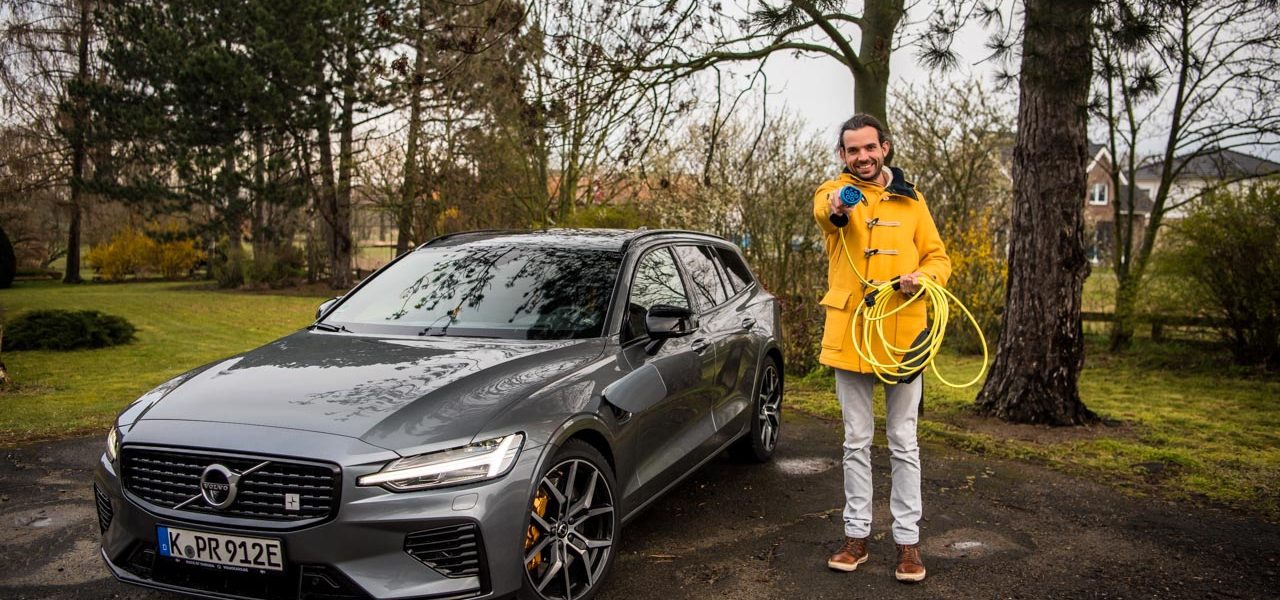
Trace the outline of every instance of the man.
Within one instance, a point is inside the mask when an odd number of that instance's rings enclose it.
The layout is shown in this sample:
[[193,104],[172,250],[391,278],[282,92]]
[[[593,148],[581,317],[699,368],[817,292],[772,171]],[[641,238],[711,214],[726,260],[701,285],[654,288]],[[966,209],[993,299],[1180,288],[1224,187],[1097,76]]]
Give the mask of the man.
[[[872,400],[875,369],[854,350],[854,335],[861,345],[863,321],[851,325],[852,315],[867,291],[849,261],[874,285],[900,276],[901,289],[890,301],[890,311],[905,302],[919,289],[921,278],[928,277],[944,286],[951,271],[951,263],[922,196],[898,169],[884,166],[892,144],[881,122],[869,115],[857,114],[842,125],[837,152],[845,167],[839,176],[820,185],[814,195],[813,214],[826,239],[829,290],[820,302],[827,308],[820,362],[834,368],[844,424],[843,463],[845,506],[843,512],[845,541],[827,563],[831,570],[852,571],[868,559],[867,540],[871,530],[872,496],[870,449],[874,431]],[[922,581],[927,573],[920,555],[918,521],[922,514],[920,462],[916,427],[922,392],[922,377],[885,387],[887,410],[886,430],[892,466],[891,510],[894,520],[892,532],[899,551],[894,577],[903,582]],[[909,348],[926,325],[926,303],[919,300],[882,322],[885,341],[897,348]],[[901,355],[890,356],[873,333],[871,348],[862,348],[880,363],[902,359]],[[838,195],[844,185],[855,185],[863,197],[855,206],[845,207]]]

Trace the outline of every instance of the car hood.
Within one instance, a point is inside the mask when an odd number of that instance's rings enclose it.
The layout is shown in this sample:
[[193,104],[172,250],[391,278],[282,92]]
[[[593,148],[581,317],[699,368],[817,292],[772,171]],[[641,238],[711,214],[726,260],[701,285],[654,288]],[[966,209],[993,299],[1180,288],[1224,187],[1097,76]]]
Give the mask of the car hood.
[[393,338],[301,331],[247,353],[211,365],[186,379],[141,411],[140,420],[175,420],[235,423],[305,430],[349,436],[386,449],[423,451],[470,441],[490,418],[507,406],[601,355],[603,340],[523,341],[464,338]]

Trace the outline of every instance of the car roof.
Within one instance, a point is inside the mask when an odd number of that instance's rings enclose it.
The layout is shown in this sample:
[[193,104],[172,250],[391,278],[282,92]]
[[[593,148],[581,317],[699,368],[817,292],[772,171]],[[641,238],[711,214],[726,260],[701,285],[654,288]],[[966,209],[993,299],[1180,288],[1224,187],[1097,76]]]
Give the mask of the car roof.
[[680,238],[695,241],[727,243],[724,239],[710,234],[691,231],[671,229],[586,229],[555,228],[538,230],[481,230],[448,234],[433,239],[418,247],[445,247],[478,244],[497,243],[505,245],[534,245],[546,247],[624,251],[635,242],[650,238]]

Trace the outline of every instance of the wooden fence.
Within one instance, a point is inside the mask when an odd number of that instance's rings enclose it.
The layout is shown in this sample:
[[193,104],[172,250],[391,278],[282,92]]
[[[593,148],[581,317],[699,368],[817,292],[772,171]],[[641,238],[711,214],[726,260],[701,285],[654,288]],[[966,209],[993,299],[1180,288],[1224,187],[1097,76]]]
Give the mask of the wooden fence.
[[[1206,317],[1167,315],[1140,315],[1133,318],[1137,324],[1149,326],[1151,330],[1151,338],[1157,341],[1165,339],[1165,327],[1208,329],[1218,329],[1226,326],[1226,321],[1222,319]],[[1081,316],[1083,322],[1104,322],[1109,323],[1115,320],[1115,314],[1104,312],[1082,311]]]

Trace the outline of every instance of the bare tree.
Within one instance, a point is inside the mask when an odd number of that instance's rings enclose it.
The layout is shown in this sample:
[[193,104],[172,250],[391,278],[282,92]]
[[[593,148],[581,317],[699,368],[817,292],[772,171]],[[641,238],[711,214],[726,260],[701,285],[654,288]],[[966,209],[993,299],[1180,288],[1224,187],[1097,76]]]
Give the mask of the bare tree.
[[966,224],[966,219],[988,208],[992,208],[1000,228],[995,239],[1007,232],[1007,218],[1011,185],[1007,152],[1014,139],[1014,118],[1007,97],[989,90],[978,80],[950,82],[945,88],[908,86],[893,93],[894,109],[891,113],[899,126],[894,138],[897,163],[927,196],[933,216],[945,238]]
[[[1121,192],[1113,203],[1115,231],[1113,265],[1117,282],[1111,349],[1124,349],[1132,338],[1138,293],[1148,270],[1160,228],[1169,214],[1221,187],[1264,174],[1223,166],[1220,182],[1178,195],[1177,181],[1189,166],[1228,150],[1275,142],[1280,134],[1280,78],[1280,16],[1271,0],[1220,2],[1204,0],[1162,0],[1158,2],[1121,1],[1106,4],[1098,14],[1094,57],[1097,75],[1093,114],[1104,128],[1107,148],[1118,163],[1111,173],[1113,188]],[[1150,191],[1151,209],[1144,229],[1139,230],[1135,210],[1139,190],[1134,180],[1143,168],[1158,172],[1158,185]],[[1143,159],[1140,146],[1158,143],[1158,155]]]
[[2,117],[7,124],[20,126],[8,130],[38,138],[41,143],[33,145],[48,153],[39,160],[49,172],[46,180],[66,189],[68,221],[64,283],[79,283],[81,231],[85,201],[85,184],[90,167],[88,140],[90,124],[85,90],[95,72],[93,57],[94,31],[92,13],[96,4],[93,0],[61,0],[21,1],[5,0],[0,3],[0,17],[5,25],[0,37],[0,81],[6,97]]

